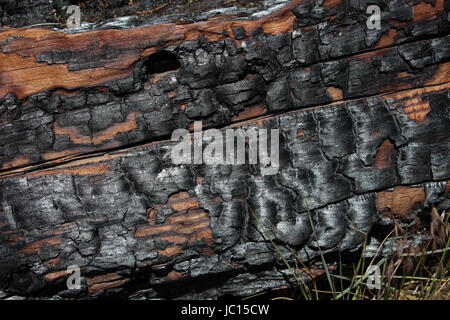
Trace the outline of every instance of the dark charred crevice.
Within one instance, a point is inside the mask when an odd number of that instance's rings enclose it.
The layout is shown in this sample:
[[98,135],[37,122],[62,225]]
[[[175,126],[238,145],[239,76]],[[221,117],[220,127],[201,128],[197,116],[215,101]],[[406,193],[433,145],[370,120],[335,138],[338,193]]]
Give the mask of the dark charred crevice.
[[162,50],[152,54],[146,59],[145,65],[146,75],[150,76],[171,71],[176,71],[181,67],[180,63],[176,54],[166,50]]

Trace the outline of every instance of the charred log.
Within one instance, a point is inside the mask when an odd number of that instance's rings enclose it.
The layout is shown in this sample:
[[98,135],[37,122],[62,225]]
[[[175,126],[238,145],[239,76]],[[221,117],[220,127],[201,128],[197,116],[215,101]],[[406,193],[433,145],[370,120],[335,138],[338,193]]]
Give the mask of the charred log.
[[[241,8],[246,17],[227,16],[186,21],[175,15],[156,23],[139,18],[107,30],[108,24],[90,25],[81,33],[32,28],[0,30],[0,290],[31,296],[98,297],[115,293],[130,298],[216,298],[228,295],[244,296],[294,283],[292,277],[262,230],[266,230],[288,261],[294,261],[294,253],[307,264],[314,265],[321,247],[325,254],[356,252],[367,239],[371,245],[380,241],[376,230],[393,222],[391,218],[410,219],[433,208],[448,209],[450,202],[450,165],[449,23],[447,2],[437,1],[377,1],[383,11],[382,30],[366,30],[366,1],[290,1],[281,9],[269,1],[252,8]],[[260,130],[280,129],[279,167],[274,175],[264,175],[262,164],[218,165],[174,163],[171,153],[176,143],[169,140],[174,129],[194,130],[194,121],[201,121],[204,128]],[[84,278],[81,290],[66,290],[67,267],[79,265]],[[19,21],[18,25],[34,24],[45,7]],[[310,216],[318,238],[313,239]],[[125,13],[125,4],[115,8]],[[10,3],[5,11],[15,12]]]

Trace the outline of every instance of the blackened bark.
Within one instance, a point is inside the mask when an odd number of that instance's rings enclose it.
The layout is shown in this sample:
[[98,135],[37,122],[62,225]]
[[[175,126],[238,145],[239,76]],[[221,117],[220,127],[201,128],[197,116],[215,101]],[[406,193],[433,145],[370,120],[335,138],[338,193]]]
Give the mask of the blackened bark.
[[[270,17],[251,20],[227,19],[183,25],[167,24],[121,30],[107,30],[72,35],[47,30],[29,29],[3,32],[0,48],[3,67],[0,94],[0,168],[4,170],[59,158],[166,138],[176,128],[191,128],[193,120],[202,120],[206,126],[223,126],[242,119],[293,109],[297,109],[402,89],[441,84],[448,80],[449,39],[446,12],[437,6],[435,14],[416,20],[411,16],[397,28],[397,18],[386,21],[380,31],[366,31],[365,7],[351,8],[343,2],[330,8],[325,6],[319,19],[304,19],[305,15],[313,16],[314,9],[301,4],[290,9],[283,9]],[[248,36],[243,40],[237,40],[234,31],[237,25],[242,25]],[[162,70],[151,69],[155,58],[168,66]],[[389,6],[392,15],[400,8]],[[351,16],[340,16],[340,11],[347,12]],[[327,25],[316,25],[323,20]],[[396,45],[392,48],[376,49]]]
[[[447,13],[442,0],[434,4],[379,1],[384,13],[381,31],[366,31],[365,1],[293,1],[265,17],[229,18],[183,24],[172,22],[118,30],[101,30],[72,34],[44,29],[11,29],[0,32],[0,103],[0,289],[29,296],[72,296],[85,297],[118,294],[133,298],[209,298],[227,295],[242,296],[290,284],[294,279],[261,231],[263,227],[290,262],[294,259],[289,247],[307,264],[314,265],[319,247],[329,256],[338,250],[349,253],[359,249],[367,236],[371,245],[378,242],[378,229],[392,222],[387,216],[409,217],[432,207],[449,208],[450,155],[449,46]],[[260,165],[175,165],[170,157],[174,142],[167,141],[174,128],[193,128],[194,120],[201,120],[205,127],[232,128],[280,129],[280,168],[274,176],[262,176]],[[84,279],[82,290],[66,290],[67,266],[80,265]],[[317,232],[317,243],[312,236],[309,213]],[[259,226],[251,211],[264,223]]]

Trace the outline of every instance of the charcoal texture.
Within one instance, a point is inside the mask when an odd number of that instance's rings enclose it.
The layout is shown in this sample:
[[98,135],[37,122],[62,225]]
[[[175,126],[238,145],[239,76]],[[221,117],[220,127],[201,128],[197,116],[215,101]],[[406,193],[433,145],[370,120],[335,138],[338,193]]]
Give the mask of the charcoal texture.
[[[318,263],[320,249],[327,256],[356,253],[367,239],[369,250],[382,240],[376,230],[393,224],[392,216],[408,220],[429,213],[432,207],[447,210],[450,203],[450,95],[448,81],[450,46],[447,2],[407,1],[287,1],[284,8],[273,11],[274,1],[265,1],[254,8],[243,7],[244,18],[224,17],[209,21],[198,13],[191,16],[170,15],[157,22],[140,17],[109,29],[108,23],[89,26],[92,30],[76,35],[79,42],[73,42],[73,34],[40,29],[14,29],[0,31],[0,174],[0,291],[27,297],[98,298],[110,296],[134,299],[242,297],[296,283],[271,241],[290,263],[298,257],[310,267]],[[273,175],[266,175],[264,164],[175,164],[171,154],[177,143],[169,140],[174,129],[193,130],[195,121],[200,121],[204,129],[215,128],[225,135],[227,128],[262,131],[279,128],[279,166]],[[0,17],[5,24],[15,17],[21,26],[42,21],[41,16],[52,8],[42,1],[29,2],[21,14],[12,2],[5,1]],[[368,4],[378,4],[382,11],[382,30],[367,30]],[[80,290],[66,288],[68,266],[79,266],[83,278]],[[55,73],[25,81],[21,69],[28,67]],[[105,9],[104,16],[127,11],[119,0],[116,7]],[[71,86],[63,81],[74,74],[77,85]],[[395,194],[406,202],[399,208]],[[65,1],[54,1],[52,6],[59,8]],[[212,143],[204,139],[203,151]]]

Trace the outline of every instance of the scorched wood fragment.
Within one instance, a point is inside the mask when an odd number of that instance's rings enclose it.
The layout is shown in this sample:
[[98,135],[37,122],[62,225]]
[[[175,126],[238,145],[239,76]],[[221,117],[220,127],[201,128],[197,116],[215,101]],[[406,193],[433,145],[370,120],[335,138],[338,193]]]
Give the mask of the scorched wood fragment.
[[[359,249],[367,237],[369,249],[382,241],[384,227],[392,225],[392,218],[408,219],[428,212],[434,205],[439,211],[450,208],[450,146],[449,41],[448,3],[443,1],[377,1],[383,12],[381,30],[367,30],[367,1],[332,1],[287,1],[283,7],[263,1],[254,8],[241,8],[244,15],[186,19],[171,15],[159,23],[144,18],[115,21],[87,27],[80,32],[32,28],[5,29],[0,32],[0,290],[32,297],[98,297],[115,294],[130,298],[216,298],[229,295],[244,296],[294,283],[294,278],[261,231],[259,220],[289,262],[295,261],[292,251],[309,266],[316,262],[320,247],[328,256],[338,251],[348,254]],[[176,143],[169,141],[172,131],[183,128],[193,131],[194,121],[202,121],[204,128],[280,129],[280,167],[275,175],[263,176],[261,164],[227,165],[175,164],[170,154]],[[81,290],[66,290],[67,267],[79,265],[83,279]],[[31,24],[48,7],[38,5],[38,11],[17,25]],[[309,213],[317,233],[318,240],[313,239]],[[7,11],[14,15],[14,6],[8,2]]]
[[345,1],[328,1],[312,6],[312,2],[293,1],[288,5],[262,18],[226,18],[180,24],[175,22],[122,29],[110,29],[71,34],[47,29],[8,29],[0,33],[0,169],[8,169],[95,151],[166,138],[176,128],[190,128],[193,120],[201,120],[208,126],[222,126],[251,117],[397,90],[445,83],[449,77],[449,25],[443,1],[436,1],[434,6],[421,2],[414,6],[398,1],[382,7],[386,16],[381,30],[366,30],[366,5]]
[[[150,280],[148,295],[165,297],[188,296],[198,289],[196,279],[221,278],[203,290],[203,297],[227,294],[240,295],[286,284],[283,272],[273,270],[276,258],[249,212],[247,202],[277,242],[286,241],[305,262],[313,260],[318,254],[316,242],[312,239],[307,210],[311,210],[320,247],[328,253],[337,250],[352,250],[359,247],[373,227],[386,222],[381,214],[408,215],[433,205],[444,209],[448,204],[448,182],[450,174],[447,158],[450,147],[448,84],[325,106],[247,122],[243,127],[280,128],[283,139],[280,149],[281,167],[275,176],[261,176],[259,165],[218,166],[196,165],[173,165],[169,152],[175,143],[163,142],[127,149],[30,172],[4,174],[0,180],[2,236],[1,280],[8,289],[30,292],[64,283],[62,270],[73,264],[80,265],[87,278],[113,273],[121,280],[117,284],[124,290],[137,281]],[[91,286],[88,281],[86,289],[90,295],[107,288],[109,284]],[[180,291],[168,290],[173,282],[190,283],[177,287]],[[416,106],[420,107],[421,116],[411,112]],[[289,257],[289,250],[280,242],[280,246]]]

